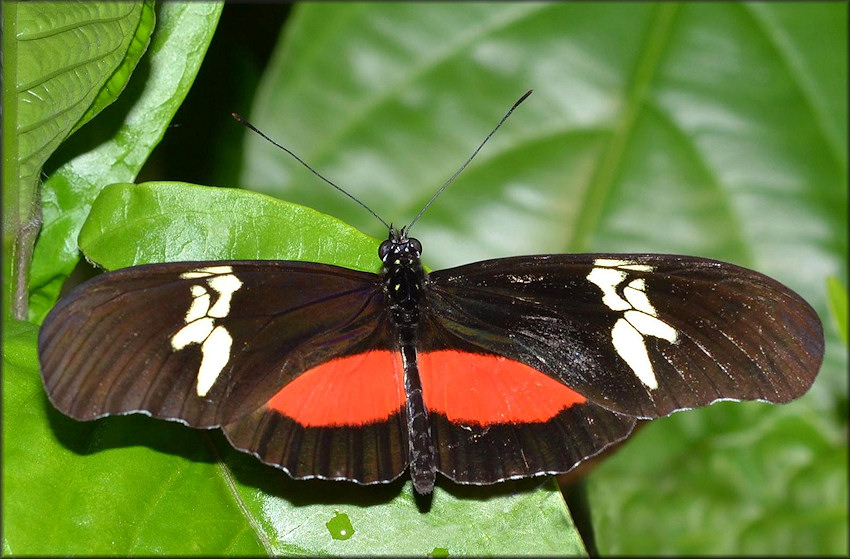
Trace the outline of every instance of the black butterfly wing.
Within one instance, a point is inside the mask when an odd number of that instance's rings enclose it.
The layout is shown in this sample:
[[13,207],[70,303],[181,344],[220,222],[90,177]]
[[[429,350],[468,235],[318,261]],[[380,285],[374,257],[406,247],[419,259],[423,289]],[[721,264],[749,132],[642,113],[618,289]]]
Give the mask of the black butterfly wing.
[[[390,368],[384,378],[391,398],[363,429],[356,418],[313,416],[292,398],[280,400],[280,392],[297,378],[323,364],[372,349],[390,349],[393,345],[389,337],[380,282],[376,275],[321,264],[270,261],[182,262],[125,268],[96,277],[59,302],[46,319],[39,336],[39,352],[44,386],[53,404],[69,416],[83,420],[114,414],[140,412],[202,428],[222,427],[233,445],[298,477],[353,479],[367,484],[397,478],[406,468],[407,436],[402,404],[394,394],[402,393],[398,372]],[[301,396],[317,391],[332,404],[346,397],[346,388],[335,384],[312,387],[302,382]]]
[[[664,255],[545,255],[490,260],[431,273],[427,284],[420,366],[427,404],[430,389],[431,424],[439,471],[456,482],[482,484],[532,475],[564,472],[630,434],[637,418],[653,418],[723,399],[755,399],[783,403],[802,395],[814,381],[823,356],[823,330],[815,311],[793,291],[760,273],[709,259]],[[463,380],[470,367],[477,370]]]
[[726,399],[786,402],[802,395],[812,385],[823,358],[823,329],[817,314],[801,297],[777,281],[752,270],[710,259],[669,255],[574,254],[518,257],[486,261],[431,273],[428,293],[431,320],[447,331],[484,352],[501,355],[526,364],[558,380],[593,403],[612,411],[640,418],[652,418]]

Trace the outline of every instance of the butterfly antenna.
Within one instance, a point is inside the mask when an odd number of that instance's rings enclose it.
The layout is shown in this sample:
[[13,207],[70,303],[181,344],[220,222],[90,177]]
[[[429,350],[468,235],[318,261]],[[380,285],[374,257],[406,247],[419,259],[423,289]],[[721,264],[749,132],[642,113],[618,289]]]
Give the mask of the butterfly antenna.
[[260,130],[236,113],[231,113],[234,119],[272,144],[284,151],[305,167],[320,179],[351,199],[365,209],[385,226],[389,229],[390,225],[364,203],[354,196],[333,182],[322,175],[292,151],[272,139]]
[[510,116],[516,108],[532,94],[533,90],[529,90],[519,98],[506,113],[495,127],[485,138],[468,159],[439,189],[424,206],[404,230],[408,233],[412,227],[435,200],[459,175],[470,163],[483,147]]

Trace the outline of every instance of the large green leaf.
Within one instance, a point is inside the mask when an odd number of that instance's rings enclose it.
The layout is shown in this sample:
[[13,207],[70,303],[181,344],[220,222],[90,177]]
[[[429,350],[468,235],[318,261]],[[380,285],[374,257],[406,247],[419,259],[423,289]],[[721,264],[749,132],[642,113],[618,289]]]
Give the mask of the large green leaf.
[[155,262],[227,259],[281,259],[328,263],[376,273],[380,270],[380,261],[376,258],[379,242],[336,219],[306,207],[285,203],[267,196],[243,190],[172,183],[116,184],[105,188],[98,197],[79,236],[79,242],[88,259],[108,270]]
[[[296,8],[257,95],[251,121],[370,205],[382,216],[403,225],[462,162],[516,97],[531,86],[536,92],[415,227],[427,262],[436,267],[519,253],[559,251],[672,252],[720,258],[760,270],[798,290],[826,318],[825,277],[847,278],[847,4],[647,3],[609,4],[362,4],[307,4]],[[786,407],[757,404],[725,404],[677,415],[650,425],[588,480],[587,491],[598,551],[630,553],[847,552],[846,451],[847,357],[831,322],[826,321],[827,355],[820,377],[807,397]],[[246,141],[243,185],[319,208],[379,234],[381,227],[354,205],[314,179],[292,159],[254,136]]]
[[168,2],[158,5],[156,30],[140,69],[129,83],[127,90],[116,103],[64,145],[55,158],[57,168],[52,169],[42,188],[44,223],[35,250],[30,281],[31,295],[31,318],[39,323],[55,301],[62,284],[79,260],[76,238],[94,199],[103,187],[114,182],[132,181],[162,136],[191,86],[213,34],[222,8],[221,3]]
[[90,2],[71,5],[63,2],[26,2],[3,4],[4,94],[3,98],[4,120],[4,211],[3,216],[4,254],[7,264],[4,270],[4,305],[20,317],[26,314],[27,275],[40,219],[38,196],[40,172],[47,159],[68,135],[90,119],[118,96],[146,47],[153,25],[153,2]]

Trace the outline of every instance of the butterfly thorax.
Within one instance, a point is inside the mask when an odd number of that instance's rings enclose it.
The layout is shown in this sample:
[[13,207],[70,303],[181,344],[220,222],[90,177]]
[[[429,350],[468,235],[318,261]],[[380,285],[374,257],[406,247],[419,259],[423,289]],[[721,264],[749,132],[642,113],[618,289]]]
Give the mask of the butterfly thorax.
[[389,238],[380,245],[379,255],[383,263],[382,276],[386,296],[389,302],[393,321],[397,326],[412,326],[417,324],[419,320],[419,302],[425,277],[425,273],[421,265],[420,258],[422,250],[421,243],[416,239],[407,237],[404,229],[398,230],[391,228]]

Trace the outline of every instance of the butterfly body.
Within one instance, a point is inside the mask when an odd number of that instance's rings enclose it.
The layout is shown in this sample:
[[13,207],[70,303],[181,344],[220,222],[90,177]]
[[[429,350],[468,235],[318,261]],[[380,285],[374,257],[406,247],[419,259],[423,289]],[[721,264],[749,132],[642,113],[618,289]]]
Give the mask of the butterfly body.
[[398,231],[391,227],[389,237],[379,248],[379,255],[383,264],[381,278],[383,285],[383,291],[397,343],[397,351],[401,353],[405,393],[410,472],[416,492],[428,494],[433,490],[436,476],[435,451],[418,365],[418,350],[421,298],[427,278],[420,261],[422,247],[417,239],[407,237],[404,229]]

